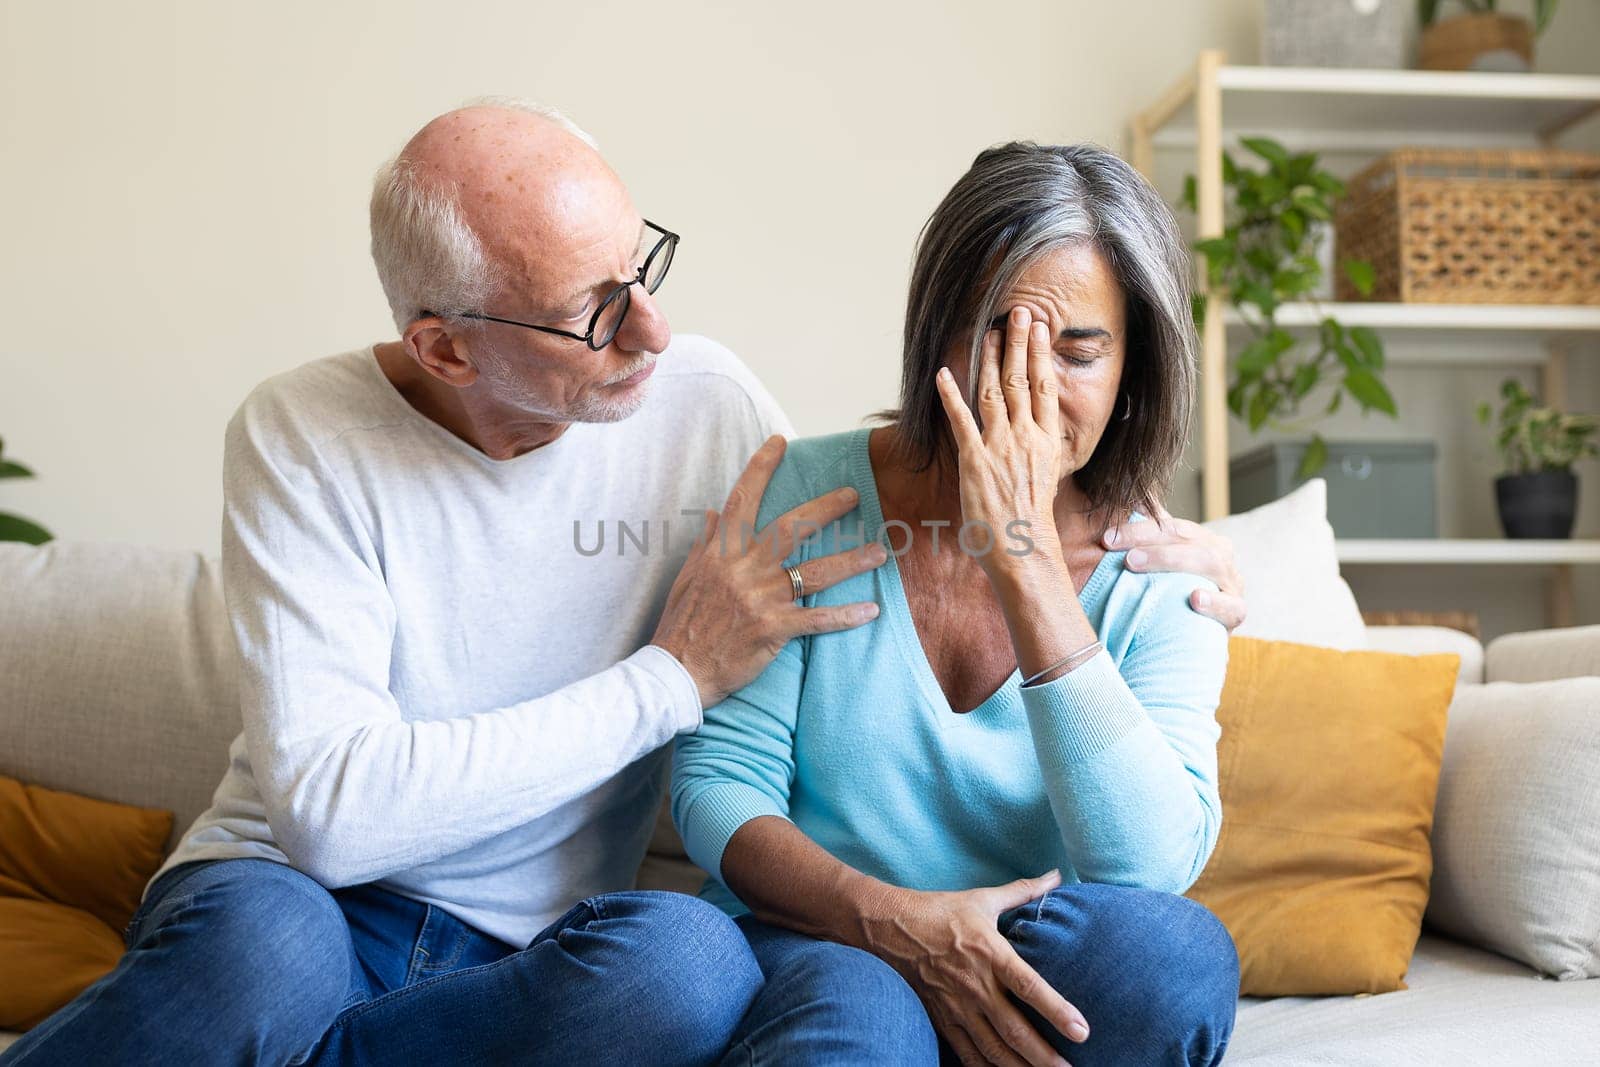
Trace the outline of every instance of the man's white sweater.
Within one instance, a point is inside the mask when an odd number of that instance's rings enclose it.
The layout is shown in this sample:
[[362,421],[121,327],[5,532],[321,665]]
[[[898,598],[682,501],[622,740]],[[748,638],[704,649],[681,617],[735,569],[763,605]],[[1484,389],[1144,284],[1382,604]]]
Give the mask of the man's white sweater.
[[792,430],[771,397],[729,351],[703,338],[678,336],[660,358],[641,410],[619,423],[573,425],[554,442],[508,461],[491,459],[411,408],[384,376],[370,348],[316,361],[268,380],[248,396],[228,426],[224,466],[223,564],[227,604],[240,652],[243,731],[209,811],[199,818],[166,864],[244,856],[289,863],[331,888],[369,882],[444,909],[481,930],[519,947],[584,896],[631,887],[660,803],[670,739],[702,721],[697,686],[676,659],[648,642],[669,589],[702,525],[703,508],[716,508],[762,439]]

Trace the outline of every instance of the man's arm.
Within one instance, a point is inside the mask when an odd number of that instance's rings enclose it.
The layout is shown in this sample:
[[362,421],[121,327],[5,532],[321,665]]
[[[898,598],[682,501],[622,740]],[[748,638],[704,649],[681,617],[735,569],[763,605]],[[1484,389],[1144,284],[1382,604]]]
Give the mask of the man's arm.
[[[229,425],[224,468],[223,564],[229,610],[241,657],[241,705],[247,747],[273,836],[293,864],[332,888],[369,881],[457,852],[538,817],[600,785],[636,759],[699,723],[702,703],[750,680],[792,635],[858,624],[867,617],[859,606],[800,612],[784,593],[788,581],[774,563],[771,584],[751,591],[747,574],[756,567],[739,556],[700,551],[680,575],[654,643],[590,677],[512,705],[441,720],[406,722],[388,685],[397,619],[378,556],[357,511],[308,440],[285,440],[271,417],[248,402]],[[780,441],[757,454],[731,507],[757,499],[782,450]],[[838,516],[854,504],[826,498],[810,505],[809,519]]]
[[330,887],[369,881],[450,854],[528,821],[580,795],[700,720],[697,684],[670,654],[649,646],[609,668],[554,692],[515,705],[441,721],[406,722],[388,684],[397,618],[376,553],[360,520],[309,442],[273,438],[260,413],[247,404],[229,426],[225,455],[225,502],[222,557],[228,606],[241,657],[241,708],[249,755],[275,840],[295,865]]

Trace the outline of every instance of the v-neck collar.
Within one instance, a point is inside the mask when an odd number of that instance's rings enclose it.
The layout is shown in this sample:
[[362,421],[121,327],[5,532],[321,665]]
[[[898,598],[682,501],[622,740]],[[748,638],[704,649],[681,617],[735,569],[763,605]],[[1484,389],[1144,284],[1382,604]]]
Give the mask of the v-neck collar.
[[[996,707],[1006,707],[1015,700],[1021,677],[1019,669],[1014,669],[1002,684],[978,705],[969,711],[959,712],[953,708],[936,677],[915,628],[896,558],[890,552],[886,562],[875,571],[884,585],[884,617],[876,625],[888,624],[895,634],[901,653],[930,706],[939,710],[941,721],[966,721],[984,725]],[[885,522],[869,452],[870,426],[853,431],[848,458],[850,477],[860,495],[859,507],[869,533],[883,530]],[[1080,601],[1092,601],[1117,576],[1124,553],[1108,551],[1091,574],[1079,596]]]

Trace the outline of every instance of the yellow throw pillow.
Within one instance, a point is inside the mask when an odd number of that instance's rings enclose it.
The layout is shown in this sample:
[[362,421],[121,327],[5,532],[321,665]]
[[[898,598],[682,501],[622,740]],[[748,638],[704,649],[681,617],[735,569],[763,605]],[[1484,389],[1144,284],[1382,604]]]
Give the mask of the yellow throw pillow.
[[1230,931],[1240,955],[1242,995],[1266,996],[1376,993],[1400,990],[1418,939],[1432,872],[1430,840],[1447,716],[1459,669],[1459,656],[1353,652],[1235,637],[1217,718],[1221,728],[1218,753],[1223,822],[1215,851],[1188,896],[1212,910]]
[[145,885],[161,862],[173,818],[169,812],[125,806],[33,786],[0,775],[0,1029],[27,1029],[63,1005],[113,967],[122,953],[121,933],[137,907]]

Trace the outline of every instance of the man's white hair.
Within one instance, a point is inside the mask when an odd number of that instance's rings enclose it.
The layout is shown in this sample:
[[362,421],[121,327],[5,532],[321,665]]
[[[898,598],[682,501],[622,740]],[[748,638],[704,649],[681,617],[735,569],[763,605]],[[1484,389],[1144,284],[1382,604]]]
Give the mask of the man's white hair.
[[[468,313],[482,313],[500,281],[500,269],[486,253],[478,236],[462,219],[456,189],[397,154],[377,170],[370,205],[371,254],[398,330],[402,331],[425,311],[448,317]],[[486,106],[519,110],[544,117],[596,149],[596,140],[556,108],[509,96],[482,96],[463,102],[462,107]]]

